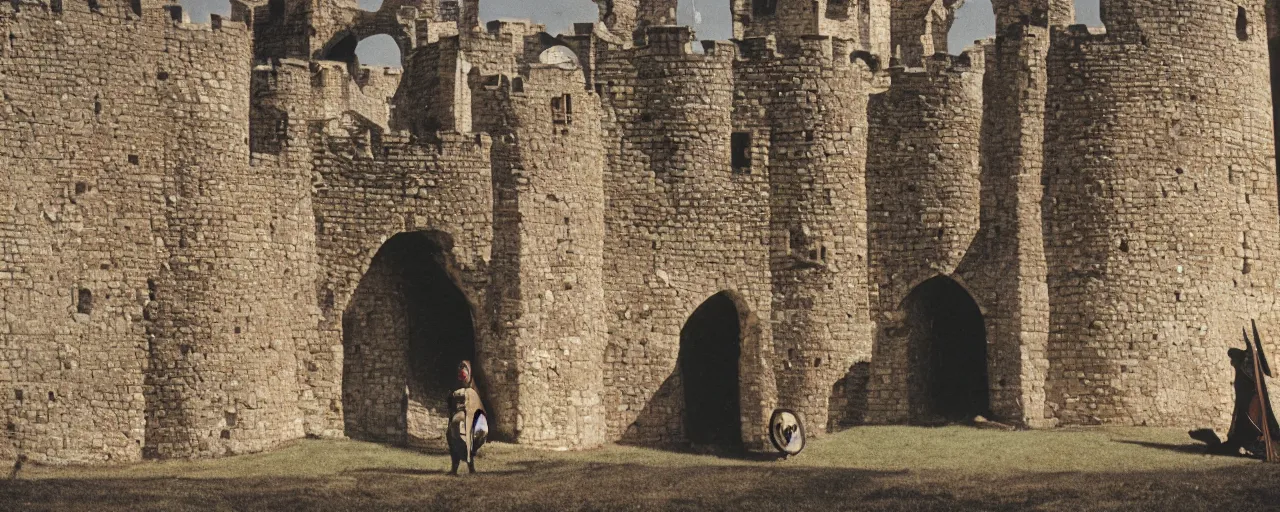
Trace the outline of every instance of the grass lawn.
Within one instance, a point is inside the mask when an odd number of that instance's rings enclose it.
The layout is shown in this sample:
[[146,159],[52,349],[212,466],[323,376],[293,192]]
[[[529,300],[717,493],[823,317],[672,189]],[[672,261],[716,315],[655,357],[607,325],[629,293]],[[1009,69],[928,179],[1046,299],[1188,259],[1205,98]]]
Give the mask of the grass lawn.
[[747,460],[620,446],[581,452],[549,452],[496,443],[487,445],[477,463],[480,475],[447,477],[448,457],[352,441],[298,441],[268,453],[213,460],[149,462],[109,468],[27,467],[18,481],[0,481],[0,510],[407,510],[1089,510],[1280,510],[1280,465],[1265,465],[1249,459],[1203,455],[1182,429],[1108,428],[1010,432],[966,428],[862,427],[813,441],[803,454],[788,460]]

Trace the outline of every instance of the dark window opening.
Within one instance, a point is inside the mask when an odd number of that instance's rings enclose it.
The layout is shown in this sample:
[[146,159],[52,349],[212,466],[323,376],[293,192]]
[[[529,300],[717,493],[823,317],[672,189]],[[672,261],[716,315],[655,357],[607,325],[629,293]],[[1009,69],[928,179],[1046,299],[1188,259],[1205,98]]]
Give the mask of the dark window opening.
[[169,72],[163,71],[159,71],[156,76],[158,80],[163,81],[167,80],[170,76]]
[[777,0],[752,0],[752,12],[754,16],[768,16],[776,13],[777,4]]
[[19,389],[15,389],[15,399],[18,401],[22,401],[24,398],[24,394],[23,390]]
[[93,299],[92,292],[87,289],[79,289],[77,299],[77,312],[81,314],[91,314],[93,309]]
[[138,155],[137,155],[132,154],[128,155],[128,162],[133,165],[139,165],[140,163],[140,159]]
[[939,276],[924,282],[915,288],[903,303],[909,335],[907,341],[910,365],[909,378],[909,401],[912,421],[918,423],[933,423],[941,421],[966,421],[978,415],[989,415],[989,392],[987,362],[986,332],[981,311],[966,290],[949,277]]
[[554,124],[572,124],[572,116],[573,112],[572,101],[572,94],[565,94],[551,99],[551,106],[553,117]]
[[285,13],[285,4],[284,0],[270,0],[268,3],[269,20],[273,22],[281,21],[284,17]]
[[1241,41],[1247,41],[1249,38],[1249,25],[1247,17],[1247,12],[1245,8],[1239,5],[1237,9],[1236,28],[1236,32],[1237,38]]
[[102,108],[102,104],[100,100],[100,96],[95,93],[94,102],[94,112],[95,116],[101,114]]
[[87,192],[87,187],[88,189],[87,183],[83,182],[77,182],[75,185],[75,195],[81,195]]
[[224,418],[226,426],[230,428],[235,427],[237,423],[237,417],[236,413],[232,412],[224,412]]
[[722,449],[737,450],[742,448],[741,431],[739,377],[740,337],[739,311],[730,297],[722,293],[710,298],[695,310],[681,330],[678,361],[683,383],[684,409],[683,421],[687,441],[697,445],[707,445]]
[[56,397],[55,392],[51,391],[49,391],[47,395],[50,402],[56,402]]
[[132,11],[135,15],[142,16],[142,4],[141,0],[130,0],[130,7]]
[[63,12],[63,0],[50,0],[50,8],[53,13],[60,14]]
[[353,438],[401,444],[426,445],[437,440],[436,426],[447,423],[448,395],[458,387],[457,366],[461,360],[470,360],[482,394],[486,392],[483,366],[477,361],[472,306],[454,278],[450,250],[453,244],[446,235],[434,232],[401,233],[389,239],[375,255],[342,313],[342,332],[344,352],[342,390],[346,434]]
[[731,135],[731,153],[732,167],[735,172],[746,172],[752,167],[752,156],[751,152],[752,140],[752,134],[748,132],[736,132]]
[[88,0],[88,5],[91,11],[91,12],[100,13],[101,9],[100,3],[96,0]]
[[853,4],[850,0],[828,0],[826,15],[827,19],[847,19],[852,15],[851,8]]

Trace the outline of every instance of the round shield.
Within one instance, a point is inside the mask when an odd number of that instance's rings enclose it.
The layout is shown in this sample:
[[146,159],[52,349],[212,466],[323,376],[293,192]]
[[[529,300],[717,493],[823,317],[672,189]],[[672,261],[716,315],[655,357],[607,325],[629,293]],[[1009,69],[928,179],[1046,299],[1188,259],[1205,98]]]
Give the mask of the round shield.
[[789,409],[778,409],[773,412],[769,424],[769,434],[771,442],[778,451],[788,455],[795,455],[801,452],[805,446],[805,434],[803,425],[798,415]]

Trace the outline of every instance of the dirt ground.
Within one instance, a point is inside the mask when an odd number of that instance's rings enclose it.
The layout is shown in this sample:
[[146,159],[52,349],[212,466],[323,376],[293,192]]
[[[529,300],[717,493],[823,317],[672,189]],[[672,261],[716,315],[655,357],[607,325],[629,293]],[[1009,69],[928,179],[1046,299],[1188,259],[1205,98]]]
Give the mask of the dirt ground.
[[967,428],[864,427],[815,440],[802,455],[784,461],[756,457],[730,458],[619,446],[581,452],[548,452],[495,443],[486,446],[475,476],[447,477],[448,456],[351,441],[298,441],[268,453],[213,460],[150,462],[107,468],[26,467],[15,481],[0,481],[0,510],[474,510],[487,512],[509,510],[998,510],[1280,510],[1280,467],[1247,459],[1204,455],[1184,430],[1117,428],[1008,432]]

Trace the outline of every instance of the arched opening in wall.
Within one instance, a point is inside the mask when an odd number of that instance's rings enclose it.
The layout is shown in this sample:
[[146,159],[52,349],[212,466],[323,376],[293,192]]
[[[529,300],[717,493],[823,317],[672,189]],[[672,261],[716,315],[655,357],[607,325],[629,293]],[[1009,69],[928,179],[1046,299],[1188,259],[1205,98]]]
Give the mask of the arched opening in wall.
[[179,4],[183,7],[183,11],[187,13],[191,21],[195,23],[209,23],[211,14],[217,14],[221,16],[225,19],[229,19],[231,12],[231,5],[230,0],[179,0]]
[[694,445],[729,451],[742,449],[739,379],[739,358],[741,350],[741,332],[738,307],[726,293],[719,293],[710,298],[698,307],[686,322],[680,333],[679,368],[681,373],[684,402],[683,424],[687,441]]
[[346,435],[359,439],[415,445],[439,444],[448,419],[448,396],[457,386],[455,369],[461,360],[471,360],[479,378],[484,374],[477,361],[472,306],[455,280],[450,254],[452,242],[447,235],[437,232],[412,232],[393,236],[377,252],[343,312],[342,333],[344,354],[342,390]]
[[986,333],[981,311],[975,301],[965,289],[951,278],[938,276],[918,285],[903,302],[903,309],[906,314],[905,326],[908,330],[909,384],[909,401],[912,422],[929,424],[944,421],[962,421],[989,414],[989,392]]
[[1101,0],[1075,0],[1075,23],[1086,25],[1090,27],[1103,27]]
[[950,23],[943,28],[934,23],[934,30],[945,30],[945,34],[940,33],[935,36],[936,41],[945,41],[947,54],[959,55],[976,41],[995,36],[995,14],[990,2],[969,0],[963,3],[961,7],[953,11]]
[[399,47],[391,36],[383,34],[379,34],[361,40],[353,50],[360,63],[366,65],[396,67],[402,67],[402,55]]
[[377,12],[381,7],[383,3],[383,0],[358,0],[357,4],[358,8],[364,11],[373,12]]
[[1248,41],[1250,29],[1247,10],[1242,6],[1237,6],[1236,27],[1236,36],[1241,41]]

